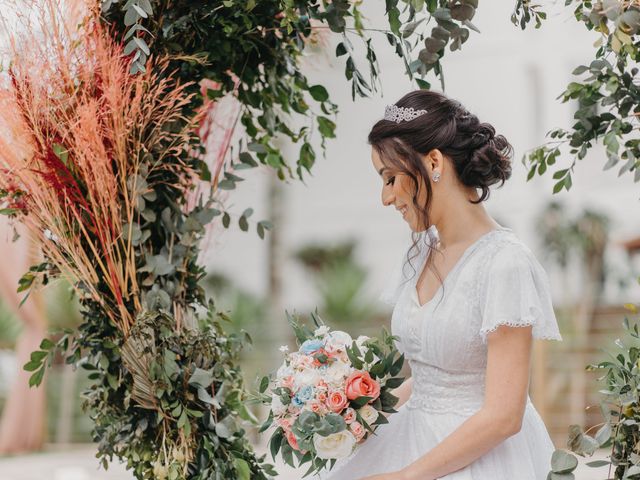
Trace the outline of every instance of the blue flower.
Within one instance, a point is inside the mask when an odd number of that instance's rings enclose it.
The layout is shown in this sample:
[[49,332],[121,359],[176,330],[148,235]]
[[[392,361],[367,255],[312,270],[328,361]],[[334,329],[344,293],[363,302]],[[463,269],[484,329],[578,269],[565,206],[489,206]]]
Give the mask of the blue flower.
[[297,394],[301,400],[305,401],[304,402],[308,401],[312,399],[314,395],[314,387],[310,385],[308,385],[303,387],[299,390]]
[[324,341],[316,339],[311,339],[305,341],[300,347],[299,351],[306,354],[310,354],[315,352],[319,350],[324,346]]
[[308,385],[301,388],[292,399],[292,403],[297,407],[300,407],[313,398],[314,398],[314,387]]

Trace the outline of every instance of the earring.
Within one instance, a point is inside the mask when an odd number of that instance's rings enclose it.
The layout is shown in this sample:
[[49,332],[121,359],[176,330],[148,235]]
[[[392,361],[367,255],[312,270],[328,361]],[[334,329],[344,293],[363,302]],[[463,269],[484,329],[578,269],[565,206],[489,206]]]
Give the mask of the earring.
[[433,175],[433,180],[434,182],[438,182],[440,179],[440,174],[439,172],[435,172]]

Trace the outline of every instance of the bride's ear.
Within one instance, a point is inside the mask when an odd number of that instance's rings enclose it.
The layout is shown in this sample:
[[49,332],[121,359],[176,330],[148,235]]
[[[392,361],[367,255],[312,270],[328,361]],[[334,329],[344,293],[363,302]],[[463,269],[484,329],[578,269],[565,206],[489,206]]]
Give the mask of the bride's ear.
[[438,172],[442,176],[444,172],[445,164],[444,157],[441,151],[437,149],[433,149],[423,157],[423,164],[426,169],[428,173],[430,178],[433,178],[434,173]]

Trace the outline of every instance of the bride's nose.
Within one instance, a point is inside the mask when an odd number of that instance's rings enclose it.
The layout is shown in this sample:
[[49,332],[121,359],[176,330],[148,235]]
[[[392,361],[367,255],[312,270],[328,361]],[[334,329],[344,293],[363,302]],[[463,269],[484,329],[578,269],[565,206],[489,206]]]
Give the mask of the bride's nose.
[[392,191],[389,190],[391,189],[384,189],[383,188],[381,198],[382,196],[382,202],[384,206],[386,206],[393,205],[395,201],[395,196]]

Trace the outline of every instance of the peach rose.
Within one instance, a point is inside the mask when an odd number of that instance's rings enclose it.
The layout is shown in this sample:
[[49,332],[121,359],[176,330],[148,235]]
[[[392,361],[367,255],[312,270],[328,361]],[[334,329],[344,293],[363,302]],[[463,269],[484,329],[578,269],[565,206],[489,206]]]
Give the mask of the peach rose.
[[329,407],[332,411],[337,413],[343,410],[347,406],[348,402],[347,397],[343,391],[339,390],[334,390],[329,393],[327,403]]
[[380,394],[380,384],[371,378],[369,372],[363,371],[355,371],[347,378],[346,385],[346,394],[349,400],[354,400],[359,397],[363,396],[372,397],[371,402],[378,398]]
[[327,394],[324,392],[318,392],[316,396],[316,398],[319,402],[326,403],[327,401]]
[[360,422],[354,421],[356,422],[351,423],[349,427],[349,428],[353,434],[356,438],[357,441],[360,441],[365,435],[366,431],[362,424],[358,423]]

